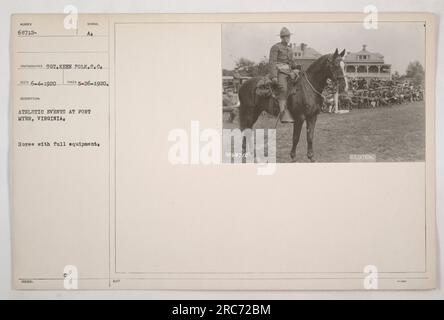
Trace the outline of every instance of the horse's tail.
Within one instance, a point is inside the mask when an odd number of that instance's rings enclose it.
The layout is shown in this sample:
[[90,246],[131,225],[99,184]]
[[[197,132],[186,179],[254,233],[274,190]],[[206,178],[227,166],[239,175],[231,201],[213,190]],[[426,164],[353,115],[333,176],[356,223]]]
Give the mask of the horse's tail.
[[252,100],[250,96],[250,83],[249,85],[250,80],[251,79],[249,79],[241,85],[238,92],[239,106],[239,119],[240,129],[243,130],[246,128],[246,123],[247,115],[246,113],[250,104],[252,104]]
[[256,90],[257,84],[261,77],[255,77],[250,79],[249,79],[243,83],[240,87],[238,92],[239,102],[239,115],[240,129],[243,130],[252,126],[251,119],[252,118],[251,113],[253,113],[257,107],[256,104]]

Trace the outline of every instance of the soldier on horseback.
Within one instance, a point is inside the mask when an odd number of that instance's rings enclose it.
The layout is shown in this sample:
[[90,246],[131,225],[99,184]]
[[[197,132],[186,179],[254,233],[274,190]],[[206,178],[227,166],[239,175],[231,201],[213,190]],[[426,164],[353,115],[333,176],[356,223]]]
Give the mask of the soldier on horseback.
[[279,88],[277,94],[280,112],[279,116],[282,123],[290,123],[295,122],[286,107],[286,102],[288,94],[288,82],[292,74],[292,69],[295,65],[293,51],[289,43],[291,34],[289,30],[285,27],[283,27],[280,32],[281,42],[273,45],[270,51],[270,56],[269,60],[270,64],[270,75],[273,82],[278,85]]

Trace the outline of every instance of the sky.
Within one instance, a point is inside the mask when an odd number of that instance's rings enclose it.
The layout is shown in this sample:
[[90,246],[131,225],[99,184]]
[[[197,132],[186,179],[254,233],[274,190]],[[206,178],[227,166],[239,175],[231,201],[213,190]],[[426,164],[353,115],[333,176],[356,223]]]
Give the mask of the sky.
[[236,62],[241,56],[259,63],[265,55],[268,59],[270,47],[280,41],[279,36],[280,29],[285,26],[292,32],[291,43],[298,45],[302,42],[313,48],[322,54],[333,53],[336,48],[340,50],[345,48],[347,52],[356,52],[361,50],[363,44],[367,44],[367,50],[371,52],[378,52],[384,56],[385,63],[392,65],[392,73],[396,71],[403,75],[409,62],[417,60],[424,66],[425,58],[425,28],[422,22],[378,22],[378,29],[365,29],[362,23],[305,23],[289,23],[285,24],[271,23],[224,24],[222,28],[222,68],[232,70]]

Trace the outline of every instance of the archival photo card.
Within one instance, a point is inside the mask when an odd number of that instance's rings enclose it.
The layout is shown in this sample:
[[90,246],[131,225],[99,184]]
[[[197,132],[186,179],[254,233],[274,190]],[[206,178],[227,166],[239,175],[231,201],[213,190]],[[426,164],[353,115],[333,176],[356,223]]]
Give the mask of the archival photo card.
[[433,289],[436,285],[435,190],[435,16],[425,13],[370,14],[308,13],[205,14],[19,14],[11,16],[11,170],[13,287],[20,290],[123,289],[221,290],[394,290]]

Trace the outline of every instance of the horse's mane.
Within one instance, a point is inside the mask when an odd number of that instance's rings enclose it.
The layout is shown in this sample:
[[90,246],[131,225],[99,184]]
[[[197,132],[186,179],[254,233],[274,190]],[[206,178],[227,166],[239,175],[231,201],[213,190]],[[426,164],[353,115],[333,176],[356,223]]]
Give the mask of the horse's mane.
[[[308,73],[312,75],[317,75],[322,74],[322,69],[325,65],[326,60],[330,58],[333,55],[331,54],[326,54],[324,55],[323,55],[313,62],[307,69],[307,70],[301,72],[303,72]],[[302,76],[299,76],[294,85],[301,82]]]
[[311,64],[306,71],[307,72],[313,73],[317,73],[321,67],[323,67],[326,60],[328,59],[333,55],[331,54],[325,54],[320,57]]
[[[300,71],[307,74],[307,73],[311,75],[311,81],[314,81],[313,77],[317,77],[324,74],[323,69],[325,65],[326,60],[332,57],[332,54],[326,54],[321,56],[312,63],[305,71]],[[306,83],[301,80],[305,76],[300,75],[293,84],[293,88],[295,88],[297,84],[301,85],[307,88],[310,86]],[[323,81],[322,79],[322,83],[323,85]],[[315,84],[314,82],[313,85]]]

